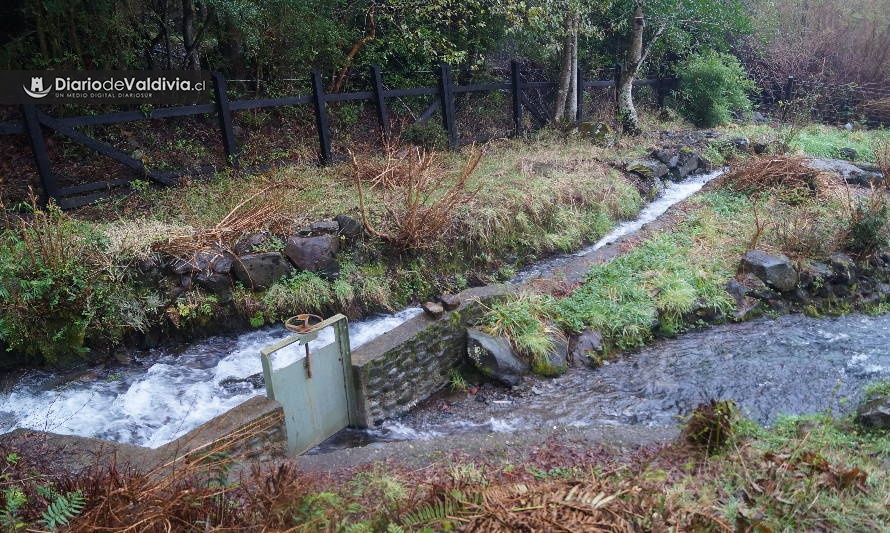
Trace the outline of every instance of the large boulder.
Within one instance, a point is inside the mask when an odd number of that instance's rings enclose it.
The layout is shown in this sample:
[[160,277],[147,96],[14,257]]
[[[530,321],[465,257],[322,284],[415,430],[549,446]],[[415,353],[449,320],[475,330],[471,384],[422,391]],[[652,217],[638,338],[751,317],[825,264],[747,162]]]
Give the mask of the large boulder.
[[883,397],[870,400],[861,405],[857,411],[857,421],[862,425],[869,428],[886,430],[890,429],[890,397]]
[[504,337],[493,337],[476,329],[468,328],[467,356],[476,367],[484,374],[511,387],[519,384],[522,375],[526,374],[529,370],[529,365],[515,354],[509,342]]
[[748,252],[743,256],[742,267],[745,272],[752,273],[769,286],[779,291],[786,292],[793,290],[797,285],[799,278],[798,273],[791,263],[789,259],[783,256],[774,256],[761,251],[754,250]]
[[313,236],[293,236],[288,239],[284,252],[288,259],[297,267],[304,270],[319,272],[327,270],[334,262],[339,242],[337,237],[329,234],[322,234]]
[[688,147],[684,147],[680,149],[662,149],[653,151],[652,156],[659,161],[666,165],[669,169],[669,178],[674,181],[680,181],[684,179],[701,168],[705,168],[705,163],[698,154]]
[[644,159],[646,160],[638,160],[629,162],[626,167],[627,171],[637,174],[647,179],[659,179],[665,176],[669,173],[669,167],[660,161]]
[[233,271],[235,277],[245,285],[254,289],[266,289],[282,277],[293,271],[293,267],[280,252],[265,252],[243,255],[234,262]]
[[812,168],[820,171],[832,173],[840,175],[847,183],[864,186],[879,185],[883,179],[883,175],[878,172],[867,171],[847,161],[837,159],[821,158],[814,158],[809,160],[807,164]]

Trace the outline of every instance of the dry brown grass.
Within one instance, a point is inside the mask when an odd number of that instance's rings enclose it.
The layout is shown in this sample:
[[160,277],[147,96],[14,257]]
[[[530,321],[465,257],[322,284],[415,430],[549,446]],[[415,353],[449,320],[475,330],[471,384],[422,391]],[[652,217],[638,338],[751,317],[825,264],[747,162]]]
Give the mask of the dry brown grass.
[[187,258],[202,250],[230,250],[238,238],[248,233],[286,224],[287,220],[284,214],[285,206],[274,190],[281,187],[276,185],[264,187],[236,205],[228,214],[213,227],[189,234],[171,236],[164,240],[156,242],[152,245],[152,250],[175,257]]
[[810,191],[814,193],[827,185],[827,180],[821,172],[809,166],[804,157],[789,155],[775,155],[777,156],[753,157],[735,167],[724,176],[724,181],[731,189],[755,194],[779,189],[788,190]]
[[[457,208],[470,202],[478,191],[469,189],[468,184],[482,157],[483,151],[479,149],[472,150],[461,171],[453,177],[444,172],[437,163],[437,154],[413,146],[400,154],[389,154],[382,162],[376,161],[367,162],[361,161],[352,153],[354,182],[358,191],[360,212],[363,225],[368,233],[400,249],[418,249],[433,246],[452,223]],[[372,224],[365,198],[366,182],[381,189],[379,203],[378,221]]]

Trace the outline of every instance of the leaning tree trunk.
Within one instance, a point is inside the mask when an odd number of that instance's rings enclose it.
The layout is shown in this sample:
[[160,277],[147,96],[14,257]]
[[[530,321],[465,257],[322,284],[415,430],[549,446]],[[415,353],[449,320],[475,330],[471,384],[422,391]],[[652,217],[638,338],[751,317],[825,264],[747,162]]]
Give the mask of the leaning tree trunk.
[[634,105],[632,92],[633,82],[642,62],[643,50],[642,42],[645,23],[642,0],[636,0],[632,23],[632,27],[625,66],[618,81],[617,96],[618,119],[624,131],[631,134],[636,134],[640,131],[638,115]]

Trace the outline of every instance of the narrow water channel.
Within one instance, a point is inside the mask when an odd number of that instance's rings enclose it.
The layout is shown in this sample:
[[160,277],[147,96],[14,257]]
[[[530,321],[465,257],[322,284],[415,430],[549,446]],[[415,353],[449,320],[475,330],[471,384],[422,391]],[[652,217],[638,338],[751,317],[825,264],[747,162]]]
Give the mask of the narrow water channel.
[[[338,447],[378,440],[398,440],[472,431],[511,431],[533,426],[581,426],[611,424],[668,425],[707,398],[733,398],[757,420],[768,424],[780,414],[849,409],[864,382],[890,377],[890,317],[853,316],[822,321],[793,315],[781,319],[720,326],[661,341],[599,369],[576,368],[555,380],[536,380],[512,393],[493,388],[473,397],[432,399],[404,418],[367,432],[346,431],[325,446]],[[239,335],[215,337],[177,349],[153,350],[135,354],[135,365],[102,368],[68,381],[49,372],[30,372],[0,396],[0,433],[21,427],[99,438],[152,447],[163,445],[264,390],[259,384],[243,379],[261,371],[259,350],[287,336],[280,326]],[[661,197],[644,207],[637,219],[619,225],[601,240],[578,253],[547,259],[521,271],[513,281],[519,283],[551,271],[639,229],[719,175],[719,171],[669,185]],[[421,312],[411,307],[395,314],[374,317],[350,324],[351,343],[354,348],[392,329]],[[287,352],[275,358],[281,365],[288,362]]]

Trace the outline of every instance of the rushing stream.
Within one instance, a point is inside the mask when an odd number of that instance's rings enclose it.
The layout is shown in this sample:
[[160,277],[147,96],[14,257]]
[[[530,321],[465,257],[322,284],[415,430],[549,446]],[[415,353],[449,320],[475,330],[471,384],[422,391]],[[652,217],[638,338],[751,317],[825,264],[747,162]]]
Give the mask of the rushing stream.
[[[890,379],[890,315],[875,317],[855,315],[819,320],[799,315],[787,315],[774,320],[767,319],[717,326],[657,341],[636,352],[627,353],[600,368],[575,368],[556,379],[536,379],[514,391],[485,386],[476,396],[448,394],[430,400],[397,422],[374,431],[370,436],[377,440],[400,440],[474,431],[507,431],[543,426],[579,427],[609,425],[669,426],[708,399],[734,399],[746,415],[768,426],[780,416],[825,412],[842,415],[856,408],[864,384]],[[324,445],[336,449],[356,436],[346,433]]]
[[[759,421],[770,423],[777,414],[847,409],[862,383],[877,379],[890,379],[890,317],[874,318],[855,316],[823,321],[798,316],[722,326],[659,342],[597,370],[577,368],[555,380],[537,380],[514,395],[493,391],[454,402],[447,414],[433,406],[435,399],[401,420],[367,432],[346,431],[327,444],[329,448],[368,441],[427,437],[445,433],[488,430],[505,431],[540,425],[583,426],[601,424],[668,424],[706,398],[734,398]],[[236,336],[218,336],[176,349],[158,349],[135,354],[134,365],[102,368],[70,380],[48,372],[29,372],[7,391],[0,391],[0,433],[21,427],[100,438],[152,447],[163,445],[264,390],[245,378],[262,371],[258,351],[288,335],[280,328],[269,328]],[[521,282],[546,273],[637,230],[695,192],[720,173],[714,172],[669,185],[662,196],[644,208],[637,219],[621,224],[601,240],[578,253],[547,259],[521,271],[513,281]],[[371,318],[350,324],[351,346],[357,347],[420,313],[412,307],[395,314]],[[298,356],[283,351],[275,359],[281,366]],[[324,335],[316,343],[331,342]]]

